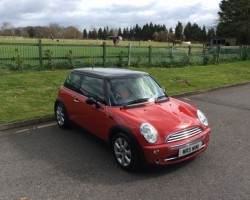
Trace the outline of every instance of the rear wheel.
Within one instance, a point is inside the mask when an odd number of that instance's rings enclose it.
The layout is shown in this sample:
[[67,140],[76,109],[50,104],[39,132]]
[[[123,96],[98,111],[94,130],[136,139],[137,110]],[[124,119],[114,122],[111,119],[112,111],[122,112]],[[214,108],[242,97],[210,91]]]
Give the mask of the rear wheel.
[[116,161],[121,168],[127,171],[132,171],[138,168],[138,155],[136,151],[133,143],[130,138],[126,135],[122,133],[119,133],[114,136],[112,144],[113,149],[113,153]]
[[67,128],[69,124],[67,113],[65,107],[62,103],[58,103],[56,106],[55,112],[56,120],[59,126],[59,127],[63,128]]

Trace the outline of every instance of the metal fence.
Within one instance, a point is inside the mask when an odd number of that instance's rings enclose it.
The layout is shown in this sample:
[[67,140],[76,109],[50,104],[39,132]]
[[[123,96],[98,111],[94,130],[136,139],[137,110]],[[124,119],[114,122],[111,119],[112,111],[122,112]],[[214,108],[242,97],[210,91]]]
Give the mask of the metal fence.
[[219,46],[215,47],[211,46],[207,47],[203,46],[137,46],[127,45],[129,46],[107,45],[105,42],[101,45],[66,44],[42,44],[41,39],[36,43],[0,43],[0,69],[16,70],[31,69],[41,70],[46,69],[74,68],[90,66],[116,66],[120,67],[131,66],[148,66],[173,67],[191,65],[200,65],[215,64],[223,62],[230,62],[250,59],[250,48],[247,46]]

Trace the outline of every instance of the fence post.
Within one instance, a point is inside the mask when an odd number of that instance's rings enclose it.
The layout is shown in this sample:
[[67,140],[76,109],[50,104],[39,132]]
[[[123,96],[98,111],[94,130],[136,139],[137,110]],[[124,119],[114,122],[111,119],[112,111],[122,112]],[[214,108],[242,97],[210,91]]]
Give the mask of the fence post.
[[171,46],[170,57],[170,65],[172,68],[172,64],[173,54],[173,46]]
[[128,66],[130,66],[131,60],[131,43],[129,43],[128,50]]
[[105,68],[106,62],[106,42],[103,42],[103,65]]
[[150,44],[149,49],[149,65],[151,65],[152,61],[152,46]]
[[241,45],[240,47],[239,45],[240,51],[240,59],[243,60],[243,45]]
[[188,55],[190,58],[191,52],[191,45],[189,45],[188,49],[189,47],[188,51]]
[[205,57],[206,56],[205,45],[204,43],[203,45],[203,50],[202,48],[203,57]]
[[41,70],[43,68],[43,64],[42,53],[42,43],[40,38],[39,41],[38,45],[39,53],[39,64]]
[[219,44],[217,51],[218,52],[217,57],[217,65],[219,63],[220,55],[221,44],[220,46]]

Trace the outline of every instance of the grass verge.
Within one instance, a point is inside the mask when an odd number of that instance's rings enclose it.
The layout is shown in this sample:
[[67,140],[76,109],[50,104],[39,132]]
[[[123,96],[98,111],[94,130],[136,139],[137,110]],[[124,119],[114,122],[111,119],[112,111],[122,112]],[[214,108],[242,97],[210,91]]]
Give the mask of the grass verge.
[[[54,114],[53,113],[53,107],[58,88],[61,86],[70,70],[56,70],[54,71],[31,71],[20,73],[7,72],[5,71],[0,72],[0,124],[17,121],[30,119]],[[250,61],[242,61],[233,63],[225,64],[202,66],[193,66],[178,68],[149,68],[147,67],[131,68],[132,69],[149,72],[162,86],[166,88],[169,95],[172,95],[186,92],[212,88],[250,81]]]

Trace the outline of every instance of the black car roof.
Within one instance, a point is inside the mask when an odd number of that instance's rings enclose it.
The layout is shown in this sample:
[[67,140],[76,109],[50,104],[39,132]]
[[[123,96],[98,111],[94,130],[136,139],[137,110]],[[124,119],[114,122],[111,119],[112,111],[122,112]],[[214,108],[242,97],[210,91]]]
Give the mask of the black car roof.
[[75,72],[87,74],[96,76],[101,77],[109,78],[120,77],[129,77],[133,76],[148,75],[148,73],[144,72],[131,70],[127,69],[113,68],[94,67],[92,68],[78,68],[73,70],[73,72]]

